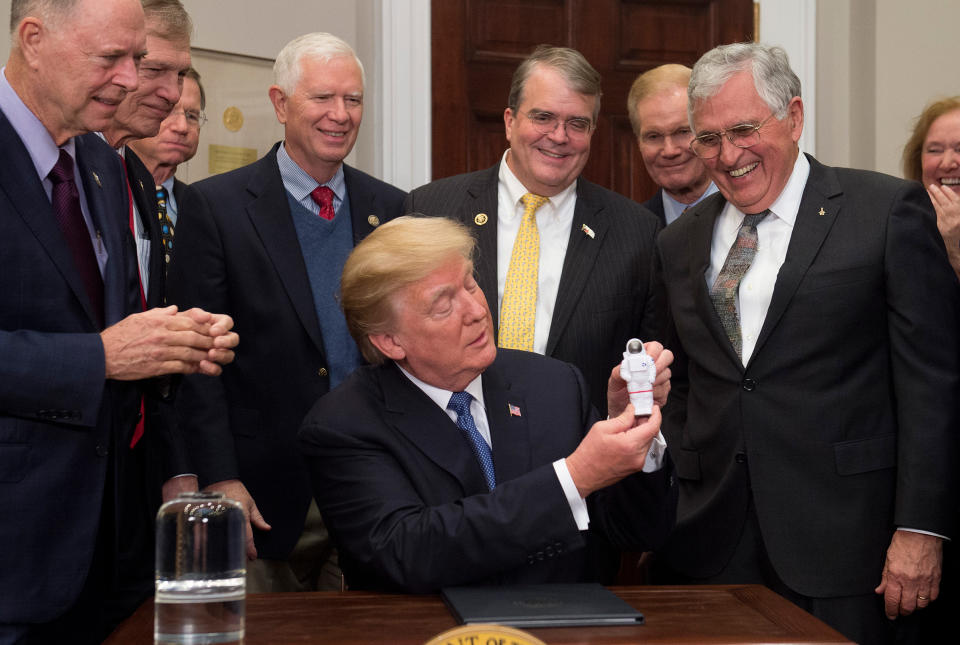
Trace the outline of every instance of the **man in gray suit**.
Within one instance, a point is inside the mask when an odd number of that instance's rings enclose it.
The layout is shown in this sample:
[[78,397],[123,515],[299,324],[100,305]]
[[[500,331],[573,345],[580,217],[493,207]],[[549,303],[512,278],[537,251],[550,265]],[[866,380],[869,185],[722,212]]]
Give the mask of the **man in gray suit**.
[[606,410],[604,393],[611,366],[620,360],[626,341],[635,336],[650,341],[660,336],[654,324],[661,312],[659,285],[650,268],[655,239],[661,224],[641,205],[579,177],[588,159],[600,106],[600,76],[579,52],[571,49],[541,46],[516,69],[504,115],[506,137],[510,146],[499,163],[488,169],[438,180],[410,193],[404,211],[457,218],[468,226],[478,238],[477,280],[487,297],[500,347],[533,351],[573,363],[583,371],[594,403],[601,412]]

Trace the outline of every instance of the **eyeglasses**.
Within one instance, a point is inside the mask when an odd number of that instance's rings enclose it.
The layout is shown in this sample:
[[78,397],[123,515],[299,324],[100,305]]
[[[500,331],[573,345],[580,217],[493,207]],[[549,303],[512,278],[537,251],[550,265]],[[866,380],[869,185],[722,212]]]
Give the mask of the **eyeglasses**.
[[724,137],[733,145],[740,148],[748,148],[760,142],[760,129],[775,115],[772,113],[759,124],[744,123],[736,125],[728,129],[715,132],[708,132],[694,137],[690,144],[692,150],[700,159],[709,159],[717,157],[720,153],[722,141]]
[[526,117],[540,134],[550,134],[556,131],[558,124],[562,124],[565,132],[570,138],[581,138],[590,134],[593,128],[593,122],[589,119],[582,117],[573,117],[562,122],[558,116],[550,112],[536,110],[532,110],[526,113]]
[[198,112],[190,110],[179,109],[171,112],[168,118],[183,116],[189,127],[199,130],[207,121],[206,115],[202,112]]

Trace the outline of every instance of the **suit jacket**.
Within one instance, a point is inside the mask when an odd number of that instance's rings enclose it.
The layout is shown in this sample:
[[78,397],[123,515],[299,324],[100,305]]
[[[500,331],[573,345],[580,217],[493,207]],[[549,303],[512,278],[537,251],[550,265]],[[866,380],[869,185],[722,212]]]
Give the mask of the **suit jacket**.
[[491,433],[497,487],[490,493],[467,439],[445,413],[391,363],[361,368],[313,407],[299,432],[320,511],[338,546],[339,562],[352,588],[433,592],[446,585],[593,581],[610,582],[620,560],[613,545],[652,549],[672,527],[675,499],[670,490],[670,464],[655,474],[637,474],[588,498],[590,529],[580,533],[551,462],[571,454],[598,417],[579,372],[574,366],[532,353],[500,349],[494,363],[482,374],[485,407]]
[[665,554],[671,567],[694,578],[716,574],[730,557],[746,515],[751,491],[764,543],[777,575],[801,595],[824,597],[870,593],[877,584],[894,527],[908,527],[950,536],[955,509],[958,387],[958,284],[948,265],[928,197],[920,185],[871,172],[825,167],[810,157],[811,169],[788,248],[754,352],[745,368],[734,353],[710,300],[705,279],[715,221],[726,202],[718,192],[666,228],[659,239],[659,255],[681,350],[663,428],[681,481],[678,525]]
[[[107,479],[109,459],[122,459],[122,446],[129,442],[138,410],[136,386],[105,380],[104,354],[97,321],[52,208],[27,150],[5,116],[0,111],[0,145],[5,151],[0,166],[0,239],[5,240],[0,258],[0,415],[0,518],[0,618],[0,623],[45,622],[57,617],[75,601],[89,572],[104,499],[116,494],[114,482]],[[76,138],[76,157],[86,197],[101,242],[109,255],[104,274],[105,320],[109,326],[137,309],[133,244],[126,227],[127,199],[118,156],[102,142]]]
[[656,216],[660,221],[662,226],[666,227],[666,218],[663,197],[663,188],[657,190],[653,197],[641,204],[645,208],[646,208]]
[[[647,340],[660,339],[662,329],[658,324],[663,305],[661,284],[653,269],[654,241],[660,227],[654,217],[639,204],[581,178],[578,182],[574,215],[545,354],[572,363],[584,373],[593,402],[603,414],[606,409],[606,386],[612,367],[621,361],[626,342],[634,336]],[[404,205],[405,212],[455,218],[464,223],[477,237],[476,271],[478,283],[486,295],[496,330],[498,321],[497,244],[498,164],[489,169],[438,180],[411,192]],[[486,213],[489,217],[483,225],[474,221],[477,213]],[[584,225],[594,232],[592,236],[585,232]]]
[[[178,425],[187,442],[201,486],[228,479],[241,479],[273,530],[255,534],[259,557],[285,560],[301,534],[310,500],[309,482],[296,445],[296,432],[309,407],[330,387],[319,323],[308,277],[276,158],[277,145],[264,157],[251,165],[189,185],[179,209],[175,254],[169,274],[169,299],[183,308],[196,306],[231,315],[241,339],[235,362],[225,367],[220,377],[192,376],[184,378],[177,396]],[[377,224],[399,216],[404,192],[350,167],[343,166],[355,242],[367,236]]]

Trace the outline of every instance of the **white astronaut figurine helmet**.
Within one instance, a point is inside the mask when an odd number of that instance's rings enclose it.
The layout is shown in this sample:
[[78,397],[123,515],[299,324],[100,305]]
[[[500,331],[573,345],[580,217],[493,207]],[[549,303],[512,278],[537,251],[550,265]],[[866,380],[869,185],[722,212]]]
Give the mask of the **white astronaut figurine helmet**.
[[653,386],[656,376],[656,368],[654,362],[646,352],[641,339],[633,338],[627,342],[620,369],[620,375],[627,384],[628,393],[636,416],[647,416],[652,413],[653,399]]

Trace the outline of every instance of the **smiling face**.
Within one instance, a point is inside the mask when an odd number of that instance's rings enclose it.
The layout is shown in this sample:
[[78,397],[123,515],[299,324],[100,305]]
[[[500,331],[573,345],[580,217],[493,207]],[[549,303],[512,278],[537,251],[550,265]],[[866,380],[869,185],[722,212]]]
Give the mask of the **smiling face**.
[[202,114],[199,86],[194,79],[187,77],[184,81],[180,99],[173,111],[161,124],[159,132],[156,136],[131,142],[131,146],[153,175],[157,184],[163,183],[175,170],[178,165],[192,158],[197,152],[200,128],[188,122],[184,113]]
[[568,127],[557,126],[552,132],[542,134],[527,116],[531,111],[552,113],[562,122],[572,118],[585,119],[592,123],[597,98],[574,91],[558,70],[538,64],[525,83],[517,113],[507,107],[504,114],[506,137],[511,146],[507,159],[508,166],[528,191],[547,197],[556,195],[575,181],[582,171],[589,157],[592,128],[584,134],[577,135]]
[[[803,121],[802,100],[795,96],[789,103],[786,116],[781,120],[772,117],[759,131],[761,141],[749,148],[737,148],[723,136],[720,153],[716,158],[702,160],[711,177],[724,197],[744,213],[750,214],[762,212],[773,204],[787,184],[799,151],[797,144],[802,131]],[[745,70],[734,74],[715,95],[696,104],[693,111],[693,124],[696,135],[725,130],[740,124],[760,124],[770,115],[771,110],[756,91],[751,71]]]
[[453,256],[423,279],[404,288],[394,298],[395,311],[390,332],[369,337],[383,354],[426,383],[452,391],[460,391],[492,363],[496,355],[491,315],[484,294],[473,278],[473,264],[458,254]]
[[270,87],[270,94],[279,122],[285,125],[285,147],[291,158],[321,184],[330,179],[356,142],[363,113],[363,83],[361,71],[353,57],[341,56],[325,61],[304,56],[300,61],[300,77],[293,92],[289,94],[277,85]]
[[646,169],[652,180],[675,199],[683,203],[691,203],[700,197],[706,189],[710,181],[705,166],[689,147],[692,136],[687,116],[687,96],[685,87],[677,85],[667,87],[637,103],[635,116],[640,125],[638,144]]
[[960,110],[955,110],[942,115],[933,121],[926,135],[921,153],[922,182],[926,187],[934,183],[951,189],[960,194]]

